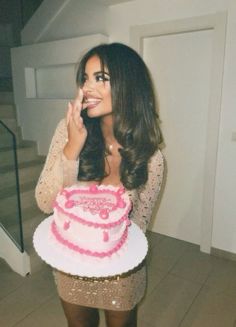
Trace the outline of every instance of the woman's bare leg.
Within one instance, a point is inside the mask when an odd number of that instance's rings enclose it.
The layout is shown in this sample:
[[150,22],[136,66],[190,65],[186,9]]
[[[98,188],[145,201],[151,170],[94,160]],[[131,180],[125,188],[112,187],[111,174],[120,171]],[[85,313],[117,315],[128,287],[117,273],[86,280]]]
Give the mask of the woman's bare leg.
[[66,302],[60,298],[62,305],[68,323],[68,327],[98,327],[99,323],[99,314],[98,309],[81,306],[74,304]]
[[119,311],[105,310],[105,315],[106,319],[107,327],[137,327],[137,308],[136,306],[133,310],[129,311]]

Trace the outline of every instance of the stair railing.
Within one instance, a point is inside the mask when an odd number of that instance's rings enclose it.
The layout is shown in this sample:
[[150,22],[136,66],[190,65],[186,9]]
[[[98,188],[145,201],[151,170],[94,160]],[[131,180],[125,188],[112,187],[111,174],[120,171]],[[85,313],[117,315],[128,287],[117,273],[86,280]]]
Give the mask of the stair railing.
[[[10,173],[12,178],[10,187],[5,184],[4,189],[0,191],[0,225],[2,228],[22,253],[24,252],[23,230],[22,225],[21,205],[20,196],[20,188],[18,167],[16,137],[15,135],[1,119],[0,122],[0,183],[2,183],[1,176],[8,174],[9,175]],[[4,165],[4,159],[1,163],[1,153],[3,154],[5,150],[10,151],[14,161],[10,164],[8,159],[8,165]],[[14,190],[16,196],[13,196],[13,200],[16,200],[16,203],[10,204],[8,200],[8,202],[3,203],[6,198],[5,194],[8,189]],[[17,219],[16,224],[12,223],[12,219]],[[8,213],[8,208],[4,207],[5,204],[9,209]],[[11,210],[15,208],[15,212]],[[5,144],[1,144],[2,141]]]

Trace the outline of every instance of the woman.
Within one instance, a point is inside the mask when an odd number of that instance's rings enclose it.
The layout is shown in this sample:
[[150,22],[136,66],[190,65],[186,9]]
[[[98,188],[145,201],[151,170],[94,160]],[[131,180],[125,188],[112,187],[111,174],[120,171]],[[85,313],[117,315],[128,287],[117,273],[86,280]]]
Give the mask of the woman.
[[[161,140],[161,134],[158,124],[153,89],[148,70],[140,56],[133,50],[127,46],[117,43],[100,45],[91,49],[81,60],[77,74],[78,95],[75,100],[68,105],[67,117],[59,123],[53,138],[45,165],[36,188],[36,197],[39,207],[46,213],[52,212],[52,204],[58,191],[63,187],[72,185],[79,181],[90,183],[118,185],[123,185],[128,193],[133,203],[131,218],[145,233],[160,188],[163,170],[163,159],[158,147]],[[80,326],[98,326],[99,320],[98,309],[104,309],[107,326],[112,327],[137,326],[137,305],[143,296],[146,288],[146,273],[144,264],[127,274],[105,279],[92,279],[69,275],[58,271],[54,271],[58,291],[69,327]]]

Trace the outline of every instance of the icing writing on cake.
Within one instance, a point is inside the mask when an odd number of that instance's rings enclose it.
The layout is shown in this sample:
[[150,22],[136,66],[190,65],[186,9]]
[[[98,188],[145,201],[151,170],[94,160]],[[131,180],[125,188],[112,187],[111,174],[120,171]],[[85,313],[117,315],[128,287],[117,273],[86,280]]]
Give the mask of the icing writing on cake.
[[62,193],[66,198],[65,207],[69,209],[77,206],[82,207],[84,211],[89,211],[93,214],[99,214],[102,219],[106,219],[109,217],[109,213],[119,208],[125,208],[125,202],[121,197],[124,192],[124,188],[119,188],[117,192],[110,190],[101,190],[95,185],[91,185],[88,190],[73,190],[69,192],[64,189]]

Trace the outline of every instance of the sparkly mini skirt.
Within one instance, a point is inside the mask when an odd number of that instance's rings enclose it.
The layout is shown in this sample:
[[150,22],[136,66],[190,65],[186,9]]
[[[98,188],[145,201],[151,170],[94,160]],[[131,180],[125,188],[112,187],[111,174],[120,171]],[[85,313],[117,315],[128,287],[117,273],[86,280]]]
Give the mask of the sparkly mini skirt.
[[108,310],[112,310],[125,311],[133,309],[140,301],[144,295],[146,287],[146,269],[144,261],[143,263],[132,271],[125,274],[103,278],[89,278],[70,275],[57,270],[53,270],[53,273],[59,296],[63,300],[67,302],[83,306],[91,307]]

